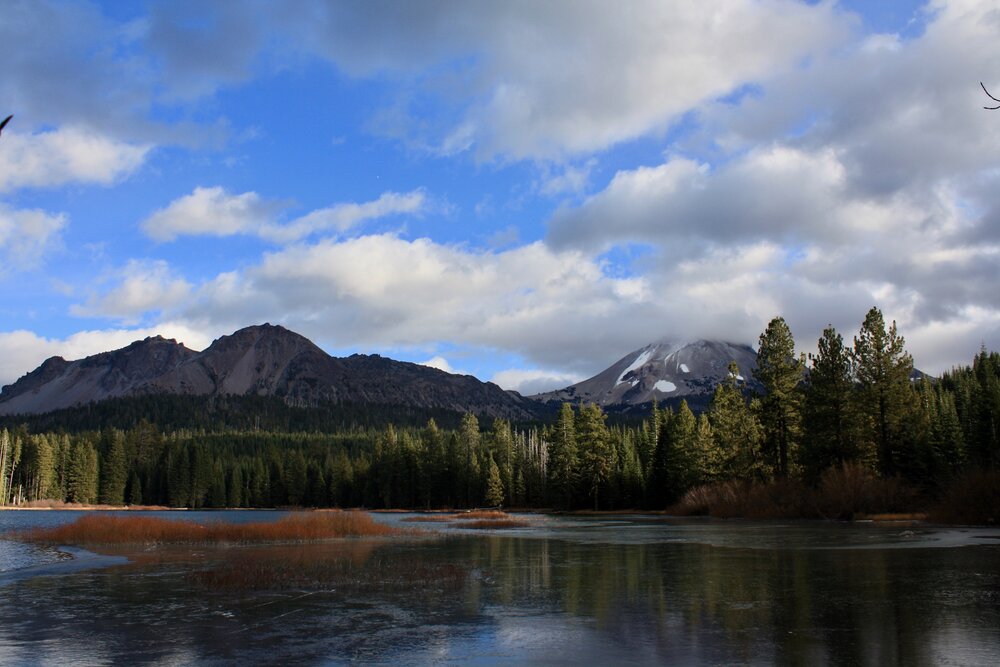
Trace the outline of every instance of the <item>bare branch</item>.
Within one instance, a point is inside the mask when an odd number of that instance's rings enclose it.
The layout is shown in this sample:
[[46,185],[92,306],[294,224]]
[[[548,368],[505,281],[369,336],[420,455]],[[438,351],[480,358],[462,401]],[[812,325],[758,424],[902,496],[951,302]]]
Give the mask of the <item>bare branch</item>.
[[[997,102],[1000,102],[1000,99],[995,97],[986,89],[984,83],[980,82],[981,87],[989,98]],[[1000,105],[992,107],[984,106],[983,108],[987,110],[1000,110]]]
[[0,123],[0,134],[4,128],[13,117],[13,115],[9,115],[1,122]]

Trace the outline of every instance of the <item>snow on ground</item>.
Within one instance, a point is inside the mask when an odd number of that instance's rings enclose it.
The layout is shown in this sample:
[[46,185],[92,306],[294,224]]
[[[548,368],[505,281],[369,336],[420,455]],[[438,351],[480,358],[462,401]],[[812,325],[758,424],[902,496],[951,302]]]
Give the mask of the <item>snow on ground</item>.
[[653,350],[645,349],[637,357],[620,375],[616,383],[616,386],[625,383],[624,377],[630,372],[643,366],[650,358]]
[[655,383],[654,388],[659,391],[665,393],[669,393],[675,391],[677,387],[674,383],[664,380],[660,380]]
[[682,373],[690,373],[690,369],[689,368],[686,364],[682,363],[681,363],[679,367]]

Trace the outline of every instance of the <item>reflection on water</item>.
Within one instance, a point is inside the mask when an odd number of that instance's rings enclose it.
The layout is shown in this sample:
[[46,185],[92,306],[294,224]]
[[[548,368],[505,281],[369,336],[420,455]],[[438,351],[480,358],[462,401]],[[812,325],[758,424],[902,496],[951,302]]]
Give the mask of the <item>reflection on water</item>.
[[[18,580],[0,588],[0,663],[80,664],[154,662],[166,664],[293,661],[297,663],[388,662],[419,664],[439,662],[595,664],[627,663],[992,664],[1000,649],[1000,548],[992,538],[983,546],[955,548],[881,548],[876,544],[906,545],[915,538],[934,544],[938,534],[921,537],[901,529],[872,531],[821,524],[788,525],[714,522],[651,525],[646,520],[605,522],[583,540],[572,537],[587,530],[587,520],[545,519],[543,529],[515,534],[453,534],[405,540],[361,539],[314,545],[147,550],[130,554],[130,563],[96,570]],[[720,532],[740,537],[745,546],[719,546]],[[808,548],[841,543],[867,548]],[[789,547],[774,544],[780,533]]]

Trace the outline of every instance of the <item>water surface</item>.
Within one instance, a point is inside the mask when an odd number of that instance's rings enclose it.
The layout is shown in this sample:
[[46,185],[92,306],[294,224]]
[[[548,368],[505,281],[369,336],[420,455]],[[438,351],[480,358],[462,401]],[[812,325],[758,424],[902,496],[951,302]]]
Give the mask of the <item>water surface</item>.
[[[351,539],[311,545],[142,549],[117,553],[118,562],[95,561],[90,569],[62,569],[65,555],[40,553],[52,567],[39,576],[15,576],[33,548],[0,539],[0,554],[21,553],[20,567],[0,574],[0,664],[190,664],[247,663],[344,664],[353,662],[411,664],[661,664],[993,664],[1000,653],[1000,530],[806,522],[770,523],[630,517],[595,518],[532,516],[530,528],[481,533],[442,525],[434,536],[397,539]],[[0,532],[24,524],[70,520],[59,513],[0,512]],[[243,521],[278,515],[212,512],[210,518]],[[377,520],[400,524],[406,515],[384,514]],[[190,513],[167,513],[172,519],[204,518]]]

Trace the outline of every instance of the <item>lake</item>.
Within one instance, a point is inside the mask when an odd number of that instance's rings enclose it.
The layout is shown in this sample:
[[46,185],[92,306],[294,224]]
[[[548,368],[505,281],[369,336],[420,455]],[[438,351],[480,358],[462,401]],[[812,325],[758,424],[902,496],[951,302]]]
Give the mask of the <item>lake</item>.
[[[311,545],[142,548],[99,557],[84,551],[41,549],[10,540],[13,529],[72,521],[79,512],[0,511],[0,664],[86,665],[152,663],[166,665],[241,663],[347,664],[751,664],[994,665],[1000,655],[1000,530],[906,524],[731,521],[640,516],[578,517],[528,515],[529,527],[502,531],[470,531],[437,524],[401,524],[407,514],[376,514],[377,521],[437,530],[423,537],[358,538]],[[150,512],[176,520],[260,521],[279,517],[279,512]]]

